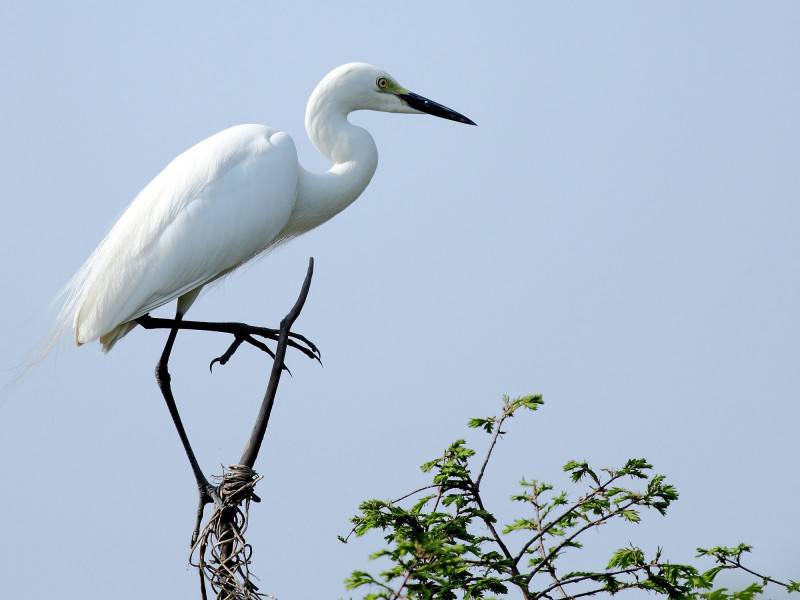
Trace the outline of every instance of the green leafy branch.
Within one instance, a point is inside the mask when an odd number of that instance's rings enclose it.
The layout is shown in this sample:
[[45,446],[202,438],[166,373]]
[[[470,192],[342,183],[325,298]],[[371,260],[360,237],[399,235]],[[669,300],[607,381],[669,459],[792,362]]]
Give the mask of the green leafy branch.
[[[749,546],[698,548],[698,557],[711,559],[716,565],[703,571],[692,565],[673,563],[665,559],[660,548],[649,558],[641,548],[632,545],[614,552],[605,566],[596,570],[564,572],[561,560],[567,552],[582,549],[581,536],[614,520],[639,524],[643,511],[653,511],[664,516],[679,492],[643,458],[632,458],[619,468],[594,469],[587,461],[568,461],[563,468],[574,483],[587,486],[584,492],[572,501],[566,491],[556,492],[552,485],[535,480],[521,480],[521,490],[510,499],[528,507],[524,515],[501,527],[481,496],[481,484],[506,421],[521,411],[536,411],[543,403],[541,396],[524,396],[513,399],[505,397],[499,415],[469,420],[468,426],[491,435],[485,455],[473,471],[476,452],[459,439],[449,445],[441,456],[422,465],[421,470],[432,475],[431,483],[392,501],[371,499],[361,504],[350,533],[341,542],[379,529],[387,546],[370,556],[385,561],[389,566],[377,574],[355,570],[345,582],[349,590],[365,589],[365,600],[488,598],[518,590],[526,600],[585,597],[636,589],[675,599],[748,600],[760,594],[769,583],[792,592],[800,591],[800,582],[784,582],[756,572],[742,563],[742,556],[751,550]],[[713,587],[718,573],[737,570],[756,578],[750,586],[735,592]]]

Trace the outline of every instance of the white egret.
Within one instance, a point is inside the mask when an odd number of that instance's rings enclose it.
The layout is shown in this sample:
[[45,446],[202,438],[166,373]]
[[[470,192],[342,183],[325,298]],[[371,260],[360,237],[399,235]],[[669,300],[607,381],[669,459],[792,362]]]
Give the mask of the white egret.
[[[312,173],[300,166],[292,138],[282,131],[260,124],[239,125],[217,133],[178,156],[139,193],[66,288],[65,304],[59,319],[63,327],[72,326],[78,346],[98,339],[106,352],[137,325],[170,328],[170,334],[155,373],[201,489],[201,505],[212,492],[195,459],[179,417],[169,386],[168,360],[178,329],[199,329],[232,333],[237,339],[220,361],[226,361],[243,340],[268,350],[249,335],[270,336],[271,330],[238,324],[188,322],[181,319],[203,288],[269,248],[317,227],[350,205],[364,190],[376,170],[378,151],[368,131],[347,121],[348,113],[359,110],[432,115],[472,125],[470,118],[407,90],[385,71],[365,63],[350,63],[334,69],[317,84],[308,102],[305,117],[306,132],[318,150],[334,164],[326,173]],[[177,298],[176,319],[152,319],[148,312]],[[317,349],[301,336],[295,336],[293,345],[313,356]]]
[[311,173],[300,166],[291,136],[269,126],[252,124],[235,126],[213,135],[177,157],[140,192],[71,282],[62,318],[71,321],[78,346],[99,339],[106,352],[136,325],[136,319],[176,298],[182,315],[192,305],[203,286],[227,274],[261,252],[320,225],[347,207],[362,193],[376,169],[378,154],[372,136],[364,129],[348,122],[347,114],[358,109],[412,114],[423,112],[469,124],[475,124],[458,113],[406,90],[384,71],[362,62],[339,66],[323,78],[308,100],[305,121],[307,134],[318,150],[334,163],[326,173]]

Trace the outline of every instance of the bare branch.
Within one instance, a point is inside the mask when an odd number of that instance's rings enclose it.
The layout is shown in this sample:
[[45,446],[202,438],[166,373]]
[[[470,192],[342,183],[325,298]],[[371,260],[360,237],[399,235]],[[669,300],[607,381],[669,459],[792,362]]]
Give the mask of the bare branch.
[[[226,470],[217,489],[222,501],[216,508],[192,549],[192,554],[198,553],[197,565],[201,578],[201,596],[205,600],[207,596],[205,582],[207,578],[219,600],[255,600],[264,596],[254,583],[249,568],[252,550],[244,535],[248,526],[250,501],[260,501],[253,489],[261,478],[253,469],[262,444],[282,373],[286,368],[284,362],[288,346],[298,348],[308,355],[318,358],[317,347],[304,338],[291,333],[291,328],[301,312],[309,292],[315,262],[310,257],[306,276],[295,304],[281,322],[279,331],[269,330],[249,327],[248,332],[243,334],[238,324],[224,324],[236,338],[230,348],[219,360],[223,365],[243,341],[263,349],[267,347],[252,338],[251,334],[277,339],[277,347],[273,356],[274,360],[266,390],[254,425],[239,462]],[[309,347],[301,346],[291,338],[298,339]],[[202,502],[197,516],[202,517]]]
[[724,556],[716,555],[716,558],[721,562],[729,566],[725,568],[736,569],[740,569],[766,582],[770,582],[788,589],[789,584],[761,574],[743,565],[738,558],[734,560]]
[[[649,564],[620,570],[589,574],[565,579],[555,583],[548,587],[536,593],[536,597],[545,595],[554,590],[564,586],[601,577],[615,576],[619,575],[630,574],[645,570],[655,565],[655,563],[649,563]],[[574,595],[565,596],[565,597],[574,598]]]
[[[606,587],[603,587],[575,594],[570,595],[570,600],[574,600],[578,598],[590,596],[609,591]],[[622,584],[617,588],[615,588],[615,593],[622,590],[627,589],[639,587],[639,583],[625,583],[627,584]]]
[[259,413],[247,444],[240,459],[239,463],[252,469],[254,465],[260,449],[269,419],[283,368],[286,351],[289,340],[290,329],[301,312],[309,292],[311,280],[313,275],[314,261],[313,256],[309,261],[306,277],[297,300],[292,308],[281,323],[275,357],[268,384]]

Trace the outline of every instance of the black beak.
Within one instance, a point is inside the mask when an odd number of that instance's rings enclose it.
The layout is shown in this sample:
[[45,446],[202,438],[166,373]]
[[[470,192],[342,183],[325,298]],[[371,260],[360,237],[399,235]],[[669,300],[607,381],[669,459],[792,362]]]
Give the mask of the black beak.
[[477,125],[472,120],[461,114],[451,109],[417,94],[412,92],[397,95],[402,99],[412,108],[428,114],[470,125]]

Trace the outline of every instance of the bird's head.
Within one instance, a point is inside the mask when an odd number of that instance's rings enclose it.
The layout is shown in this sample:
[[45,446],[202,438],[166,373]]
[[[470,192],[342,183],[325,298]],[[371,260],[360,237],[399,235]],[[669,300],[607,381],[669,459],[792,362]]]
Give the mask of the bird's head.
[[339,104],[347,112],[354,110],[370,110],[395,113],[418,114],[424,113],[471,125],[476,125],[471,119],[449,108],[413,92],[402,86],[387,72],[372,65],[364,63],[349,63],[336,68],[326,75],[317,87],[314,96],[324,96],[327,101]]

